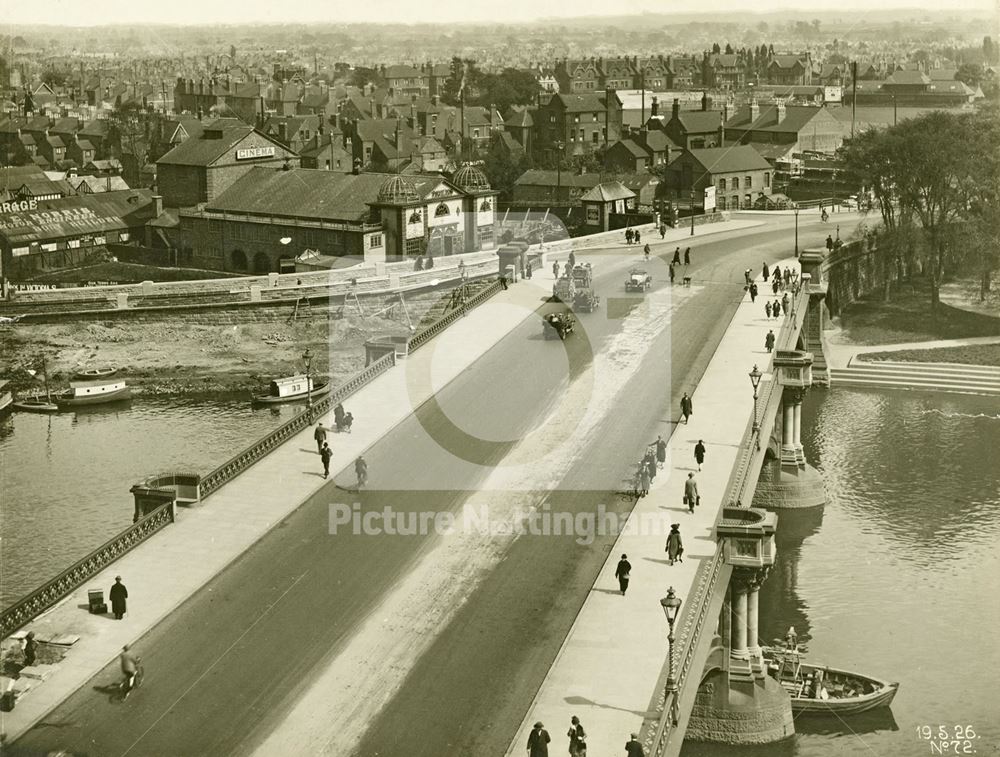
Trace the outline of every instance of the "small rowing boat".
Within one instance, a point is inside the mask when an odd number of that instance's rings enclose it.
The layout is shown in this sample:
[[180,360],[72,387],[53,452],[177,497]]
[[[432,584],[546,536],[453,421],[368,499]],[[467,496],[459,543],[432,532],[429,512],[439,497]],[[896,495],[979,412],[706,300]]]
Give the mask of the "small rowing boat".
[[823,714],[850,715],[890,706],[900,684],[857,673],[802,660],[798,648],[763,647],[762,652],[769,674],[777,680],[790,696],[793,714]]
[[8,386],[9,382],[5,380],[0,380],[0,414],[2,414],[13,406],[14,402],[12,393],[6,388]]
[[103,379],[112,376],[118,372],[118,368],[109,366],[107,367],[96,368],[76,371],[73,378],[86,381]]

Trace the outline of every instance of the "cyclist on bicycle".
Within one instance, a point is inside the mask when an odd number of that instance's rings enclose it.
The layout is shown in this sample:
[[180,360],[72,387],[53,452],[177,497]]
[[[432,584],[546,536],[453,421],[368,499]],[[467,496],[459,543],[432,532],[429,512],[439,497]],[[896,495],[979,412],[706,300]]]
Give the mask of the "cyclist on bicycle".
[[367,472],[367,463],[363,457],[364,456],[360,456],[356,459],[355,466],[355,470],[357,477],[357,486],[359,489],[366,484],[368,475]]
[[123,687],[126,698],[133,688],[138,669],[138,659],[131,653],[129,645],[125,644],[119,658],[122,672],[124,677]]

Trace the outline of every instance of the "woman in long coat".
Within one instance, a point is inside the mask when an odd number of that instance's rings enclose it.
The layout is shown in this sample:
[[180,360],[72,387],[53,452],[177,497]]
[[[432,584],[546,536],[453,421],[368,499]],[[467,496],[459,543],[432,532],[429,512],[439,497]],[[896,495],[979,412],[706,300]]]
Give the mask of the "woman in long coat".
[[650,484],[650,480],[647,466],[642,463],[640,474],[640,492],[639,496],[647,496]]
[[704,461],[706,449],[702,440],[700,438],[694,449],[694,456],[698,466],[699,472]]
[[666,549],[668,556],[670,566],[676,561],[682,562],[683,546],[681,536],[679,532],[679,524],[672,524],[670,533],[667,540]]

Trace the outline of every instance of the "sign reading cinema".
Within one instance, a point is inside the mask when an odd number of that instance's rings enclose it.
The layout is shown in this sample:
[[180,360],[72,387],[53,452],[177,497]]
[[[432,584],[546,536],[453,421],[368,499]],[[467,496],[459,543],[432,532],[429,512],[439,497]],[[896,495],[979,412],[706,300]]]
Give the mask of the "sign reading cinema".
[[273,146],[259,147],[236,150],[236,160],[246,160],[271,157],[275,157],[275,148]]

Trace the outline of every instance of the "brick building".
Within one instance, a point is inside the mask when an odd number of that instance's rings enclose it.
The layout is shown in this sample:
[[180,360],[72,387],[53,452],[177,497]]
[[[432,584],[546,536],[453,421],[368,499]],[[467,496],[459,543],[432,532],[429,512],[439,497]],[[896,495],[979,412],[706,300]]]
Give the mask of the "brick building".
[[555,150],[557,142],[562,142],[565,150],[570,154],[578,151],[589,152],[605,144],[609,146],[621,138],[622,126],[622,104],[616,93],[612,90],[595,94],[554,95],[539,105],[533,115],[535,148],[551,152]]
[[702,204],[704,188],[715,186],[717,208],[721,210],[745,208],[752,208],[761,195],[771,195],[773,170],[768,162],[750,146],[735,146],[704,149],[686,150],[669,164],[666,170],[665,181],[668,195],[682,204],[693,196],[695,208]]
[[[721,128],[723,115],[721,111],[713,110],[709,98],[704,94],[701,110],[682,110],[678,98],[673,101],[670,118],[662,123],[662,127],[671,142],[680,148],[693,149],[701,149],[720,146],[722,142]],[[650,124],[657,123],[651,119]]]
[[221,119],[206,125],[199,136],[190,138],[163,155],[157,162],[157,180],[160,193],[168,207],[185,207],[212,201],[237,180],[256,166],[282,166],[287,162],[294,167],[300,165],[296,154],[251,127],[229,120]]
[[796,152],[809,151],[832,153],[843,144],[843,126],[827,109],[808,106],[786,106],[782,101],[772,105],[760,106],[754,101],[750,105],[739,110],[725,122],[725,144],[778,144],[792,146]]

